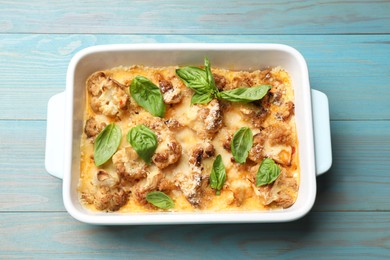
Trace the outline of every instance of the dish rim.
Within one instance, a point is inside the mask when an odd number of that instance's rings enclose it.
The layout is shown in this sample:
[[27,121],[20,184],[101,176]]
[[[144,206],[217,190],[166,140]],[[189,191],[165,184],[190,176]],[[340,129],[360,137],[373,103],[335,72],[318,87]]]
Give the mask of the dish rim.
[[[311,136],[307,136],[311,152],[308,153],[311,158],[305,158],[312,162],[310,167],[313,173],[309,180],[310,184],[310,193],[303,205],[293,210],[289,209],[280,210],[258,211],[241,211],[235,212],[231,211],[211,212],[164,212],[142,213],[116,213],[88,212],[88,214],[79,210],[74,204],[71,197],[71,175],[73,140],[73,111],[74,107],[73,98],[74,92],[73,85],[76,66],[83,58],[96,53],[105,52],[140,51],[148,50],[161,51],[229,51],[237,51],[241,50],[250,51],[283,51],[293,56],[301,67],[303,84],[307,89],[306,95],[311,99],[308,71],[306,62],[302,55],[295,49],[289,46],[281,44],[222,44],[191,43],[187,44],[125,44],[103,45],[89,47],[82,50],[75,54],[71,60],[68,67],[66,82],[66,99],[65,126],[63,194],[64,205],[69,214],[79,221],[92,224],[126,225],[141,224],[168,224],[223,223],[281,222],[292,221],[300,218],[307,214],[314,205],[316,194],[316,187],[312,115],[312,111],[306,111],[310,116],[306,125],[311,125]],[[281,210],[286,214],[280,214]]]

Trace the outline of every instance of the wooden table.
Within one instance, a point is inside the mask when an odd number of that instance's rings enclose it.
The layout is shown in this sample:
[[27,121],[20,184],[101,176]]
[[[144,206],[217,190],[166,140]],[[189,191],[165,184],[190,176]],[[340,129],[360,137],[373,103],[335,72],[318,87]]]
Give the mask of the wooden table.
[[[119,258],[228,258],[232,259],[277,257],[303,259],[390,258],[390,1],[258,1],[254,0],[224,1],[163,0],[159,1],[108,1],[104,4],[100,1],[22,1],[0,1],[0,236],[0,258]],[[314,208],[305,218],[294,222],[278,224],[188,225],[176,226],[138,226],[118,227],[96,226],[80,223],[68,215],[62,204],[61,180],[47,175],[44,165],[47,102],[51,96],[64,90],[67,65],[72,56],[81,49],[91,45],[118,43],[143,43],[147,42],[270,43],[283,43],[297,48],[307,59],[312,87],[327,94],[330,101],[331,126],[333,151],[333,166],[329,172],[318,178],[318,193]]]

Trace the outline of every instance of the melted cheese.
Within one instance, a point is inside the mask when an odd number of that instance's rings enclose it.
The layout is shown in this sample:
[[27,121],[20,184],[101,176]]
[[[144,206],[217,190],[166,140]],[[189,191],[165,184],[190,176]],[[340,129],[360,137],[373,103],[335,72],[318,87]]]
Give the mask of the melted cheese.
[[[207,185],[200,186],[202,197],[202,202],[200,206],[192,205],[184,195],[180,187],[174,185],[167,193],[175,202],[175,206],[171,211],[193,211],[260,210],[280,208],[276,198],[274,203],[266,203],[273,185],[265,188],[255,186],[255,178],[260,162],[253,162],[247,158],[247,163],[241,165],[232,160],[232,154],[224,145],[229,136],[233,135],[235,131],[244,126],[250,127],[255,135],[274,125],[285,124],[290,129],[289,142],[272,145],[267,139],[262,147],[264,155],[272,158],[281,165],[284,176],[291,177],[294,183],[298,186],[299,182],[299,163],[297,149],[298,143],[294,115],[282,122],[277,116],[281,108],[281,103],[294,102],[294,93],[288,73],[279,67],[267,70],[267,76],[264,78],[264,71],[244,72],[213,68],[213,73],[223,76],[226,80],[228,89],[236,88],[243,84],[255,85],[264,84],[270,84],[274,88],[270,91],[278,92],[281,96],[279,101],[275,100],[268,109],[269,114],[260,127],[255,127],[250,118],[245,118],[242,109],[258,112],[259,108],[252,104],[224,102],[222,110],[222,128],[209,139],[215,148],[215,155],[202,160],[201,176],[207,178],[210,173],[215,156],[221,153],[227,174],[227,179],[220,196],[216,196],[214,191]],[[193,91],[187,88],[175,74],[176,67],[153,68],[140,66],[131,67],[117,67],[103,72],[124,87],[123,89],[129,97],[130,102],[127,110],[119,112],[117,117],[107,117],[91,109],[91,93],[88,94],[86,100],[87,104],[84,116],[85,121],[93,116],[97,121],[107,123],[114,122],[121,128],[123,137],[118,150],[130,146],[126,139],[127,132],[133,127],[139,124],[151,124],[160,120],[152,116],[135,102],[130,96],[128,87],[135,76],[142,75],[154,82],[158,86],[161,77],[168,80],[181,92],[183,99],[179,103],[167,106],[166,114],[163,120],[174,119],[182,125],[176,129],[170,130],[182,147],[181,158],[174,164],[159,170],[153,165],[148,167],[149,174],[155,174],[160,171],[163,178],[174,183],[184,174],[188,174],[191,170],[189,162],[192,149],[198,144],[204,142],[204,138],[196,131],[205,124],[198,116],[202,107],[190,105]],[[79,191],[83,204],[91,210],[96,210],[94,204],[83,199],[84,195],[93,195],[97,188],[93,181],[98,170],[102,169],[109,172],[115,172],[116,168],[111,160],[99,168],[95,166],[93,159],[93,138],[88,138],[84,132],[81,138],[81,156]],[[148,179],[143,179],[129,185],[128,202],[120,208],[119,212],[134,212],[157,211],[160,210],[141,202],[133,195],[135,187],[148,184]],[[297,195],[297,188],[284,184],[280,187],[294,202]],[[207,116],[204,121],[210,120]],[[152,188],[157,191],[157,186]]]

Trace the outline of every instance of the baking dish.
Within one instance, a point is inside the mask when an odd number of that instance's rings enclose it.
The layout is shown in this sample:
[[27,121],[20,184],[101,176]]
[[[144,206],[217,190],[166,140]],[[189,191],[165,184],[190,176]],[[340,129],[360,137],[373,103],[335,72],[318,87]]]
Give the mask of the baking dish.
[[[314,203],[316,194],[316,177],[329,169],[332,163],[329,116],[328,100],[324,93],[310,89],[307,65],[302,55],[296,50],[289,46],[276,44],[129,44],[127,45],[111,45],[90,47],[78,52],[72,59],[68,68],[66,83],[66,91],[54,96],[49,100],[48,109],[46,151],[45,165],[48,172],[52,175],[63,179],[63,198],[66,209],[77,220],[88,223],[109,225],[203,223],[273,222],[292,221],[305,215],[310,210]],[[126,66],[137,64],[149,66],[196,65],[205,56],[209,57],[215,67],[222,67],[234,70],[249,70],[273,66],[281,66],[289,72],[295,94],[295,107],[296,123],[298,135],[301,173],[298,197],[294,205],[288,209],[278,210],[250,212],[176,212],[132,213],[134,214],[94,212],[88,210],[79,203],[77,187],[79,179],[80,156],[80,139],[83,128],[83,113],[85,106],[85,81],[92,72],[122,65]]]

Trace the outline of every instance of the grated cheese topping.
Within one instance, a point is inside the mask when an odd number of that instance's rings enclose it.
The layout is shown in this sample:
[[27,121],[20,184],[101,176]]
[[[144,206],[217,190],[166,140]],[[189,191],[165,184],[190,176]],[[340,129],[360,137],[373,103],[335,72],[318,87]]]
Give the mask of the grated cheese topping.
[[[86,107],[84,115],[85,130],[81,137],[79,194],[83,205],[93,211],[144,212],[161,211],[145,201],[146,193],[153,191],[162,191],[171,197],[176,204],[170,211],[197,211],[266,210],[288,208],[296,201],[299,185],[299,169],[298,140],[296,132],[294,112],[294,95],[290,77],[282,67],[276,67],[253,71],[234,71],[221,68],[212,68],[213,77],[218,78],[217,87],[226,90],[242,87],[250,87],[264,84],[271,85],[272,89],[262,100],[249,103],[237,103],[215,99],[204,105],[191,105],[192,90],[187,88],[175,72],[177,66],[161,67],[148,67],[136,65],[129,67],[119,67],[97,72],[91,75],[86,82]],[[163,98],[167,108],[164,118],[154,117],[134,101],[129,92],[129,85],[136,76],[145,76],[163,91]],[[94,163],[93,149],[96,136],[103,127],[113,122],[121,128],[123,137],[118,150],[108,162],[97,168]],[[133,127],[143,123],[158,135],[158,146],[151,166],[147,165],[140,159],[126,139],[127,132]],[[236,163],[229,148],[233,134],[242,126],[250,127],[254,135],[253,145],[245,164]],[[267,157],[272,158],[281,169],[281,173],[275,183],[256,187],[256,173],[262,160]],[[218,197],[210,187],[209,178],[213,162],[219,153],[226,168],[227,179]]]

